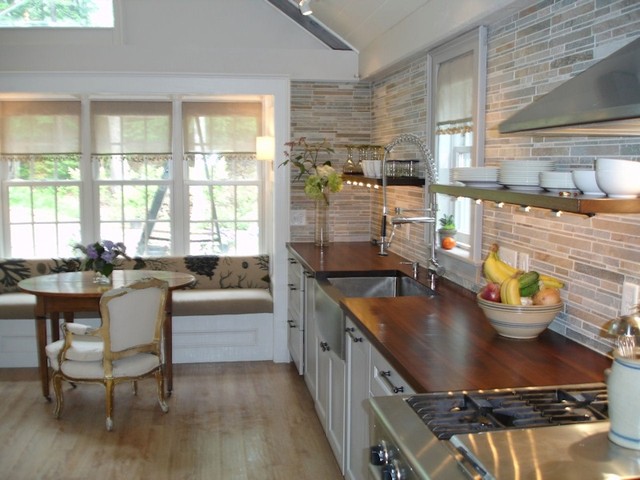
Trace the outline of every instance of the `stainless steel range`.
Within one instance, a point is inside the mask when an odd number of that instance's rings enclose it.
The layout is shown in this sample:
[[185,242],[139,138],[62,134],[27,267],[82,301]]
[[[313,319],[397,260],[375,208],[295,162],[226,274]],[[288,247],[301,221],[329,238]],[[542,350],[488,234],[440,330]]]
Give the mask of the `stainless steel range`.
[[410,396],[378,397],[370,400],[373,414],[371,458],[370,472],[372,479],[398,480],[421,479],[444,479],[448,480],[473,478],[494,479],[616,479],[640,477],[640,452],[619,447],[608,440],[608,406],[606,385],[598,383],[558,387],[539,387],[462,392],[433,393]]

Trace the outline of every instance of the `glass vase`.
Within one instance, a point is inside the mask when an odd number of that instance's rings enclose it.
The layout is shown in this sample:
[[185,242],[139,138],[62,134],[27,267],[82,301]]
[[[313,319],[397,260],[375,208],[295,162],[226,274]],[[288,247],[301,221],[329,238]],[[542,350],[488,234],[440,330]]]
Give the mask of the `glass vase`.
[[112,282],[111,275],[104,275],[102,272],[98,271],[94,271],[93,282],[93,283],[103,285],[110,285]]
[[328,246],[329,242],[329,204],[327,195],[325,193],[320,199],[316,200],[315,221],[315,245],[323,248]]

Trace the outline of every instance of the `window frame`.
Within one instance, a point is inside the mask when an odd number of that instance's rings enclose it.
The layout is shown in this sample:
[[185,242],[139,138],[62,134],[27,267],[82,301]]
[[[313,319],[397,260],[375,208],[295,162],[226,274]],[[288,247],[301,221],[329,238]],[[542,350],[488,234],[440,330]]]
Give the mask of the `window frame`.
[[[189,95],[153,96],[154,100],[166,100],[172,103],[172,119],[173,125],[171,143],[172,156],[171,165],[173,177],[169,182],[171,190],[171,224],[172,234],[170,255],[189,254],[189,201],[187,176],[185,171],[186,165],[183,153],[181,103],[195,99],[202,101],[214,101],[236,97],[240,98],[257,97],[270,106],[263,109],[262,127],[272,131],[274,127],[273,94],[261,93],[240,95],[229,93],[208,97],[197,95]],[[99,237],[101,223],[99,217],[99,185],[112,184],[113,181],[96,178],[90,138],[90,106],[92,100],[124,101],[145,100],[149,98],[142,95],[110,96],[80,95],[73,96],[76,100],[81,96],[81,142],[80,219],[82,243],[89,243]],[[268,207],[273,201],[272,171],[266,167],[267,163],[258,161],[259,195],[257,210],[259,217],[259,241],[256,254],[269,254],[274,243],[273,209]],[[2,201],[3,206],[0,212],[0,257],[12,257],[9,226],[8,181],[9,168],[6,162],[0,162],[0,177]],[[29,97],[23,100],[43,101],[62,98],[69,99],[68,95],[59,97],[44,95],[40,98]],[[139,184],[140,181],[123,180],[114,182],[119,184]],[[150,180],[149,185],[156,185],[158,181]],[[35,252],[35,258],[46,256]]]
[[[438,65],[469,53],[473,54],[473,109],[472,114],[473,126],[472,130],[473,142],[471,149],[472,166],[484,166],[485,120],[486,88],[487,31],[486,27],[481,26],[429,52],[427,60],[429,105],[438,105],[436,100]],[[478,265],[482,260],[482,226],[483,208],[481,204],[471,203],[470,217],[471,215],[469,249],[457,248],[450,250],[438,249],[439,253],[443,253],[459,266],[466,264]],[[427,130],[430,134],[430,140],[435,149],[437,144],[436,131],[436,107],[430,109],[427,122]],[[445,196],[437,193],[439,209],[442,202],[451,201]]]

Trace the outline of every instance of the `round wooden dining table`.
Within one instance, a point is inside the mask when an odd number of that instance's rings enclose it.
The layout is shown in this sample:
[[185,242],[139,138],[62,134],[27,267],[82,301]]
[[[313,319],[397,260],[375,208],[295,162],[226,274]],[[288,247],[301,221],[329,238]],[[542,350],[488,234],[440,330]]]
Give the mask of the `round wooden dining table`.
[[69,272],[31,277],[20,281],[18,286],[22,291],[36,296],[36,303],[34,311],[36,330],[38,365],[43,395],[50,401],[49,386],[49,372],[45,349],[47,341],[47,325],[46,318],[50,319],[51,336],[52,341],[59,340],[59,327],[60,313],[66,321],[72,322],[76,312],[99,312],[99,305],[102,294],[111,289],[127,285],[143,278],[153,277],[166,281],[169,287],[169,293],[166,303],[166,317],[163,328],[164,344],[164,363],[163,367],[168,395],[172,390],[172,290],[184,288],[195,282],[195,277],[191,274],[166,271],[144,270],[114,270],[112,274],[112,283],[108,285],[93,283],[94,272]]

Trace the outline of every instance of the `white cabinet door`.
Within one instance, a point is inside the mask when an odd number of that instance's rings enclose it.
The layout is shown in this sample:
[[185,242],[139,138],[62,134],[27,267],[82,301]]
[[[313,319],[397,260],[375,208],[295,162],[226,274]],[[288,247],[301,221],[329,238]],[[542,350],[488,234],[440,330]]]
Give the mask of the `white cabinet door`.
[[345,362],[332,351],[325,340],[316,331],[317,347],[317,378],[315,404],[316,411],[339,466],[344,473],[345,414],[345,387],[346,375]]
[[373,346],[371,350],[370,375],[370,390],[371,396],[384,396],[400,394],[414,394],[415,392],[409,385],[397,372],[383,356]]
[[317,365],[315,404],[315,408],[328,440],[340,469],[344,473],[345,436],[346,432],[345,417],[345,408],[346,394],[345,390],[346,374],[345,362],[326,340],[318,327],[319,322],[329,322],[321,315],[344,315],[337,305],[335,308],[321,309],[315,308],[314,319],[317,359]]
[[318,359],[319,347],[319,341],[316,336],[314,290],[314,285],[315,279],[304,271],[304,303],[305,319],[304,342],[304,376],[305,382],[310,393],[315,403],[317,396]]
[[369,454],[370,443],[368,401],[370,389],[369,370],[371,346],[369,342],[355,325],[351,319],[347,317],[346,322],[346,339],[345,343],[347,374],[347,408],[346,412],[347,420],[345,459],[345,479],[350,480],[366,479],[368,474]]
[[288,346],[291,357],[301,375],[304,373],[304,323],[305,318],[304,303],[304,280],[303,269],[299,262],[294,258],[290,257],[288,271],[288,316],[287,320],[288,324]]

